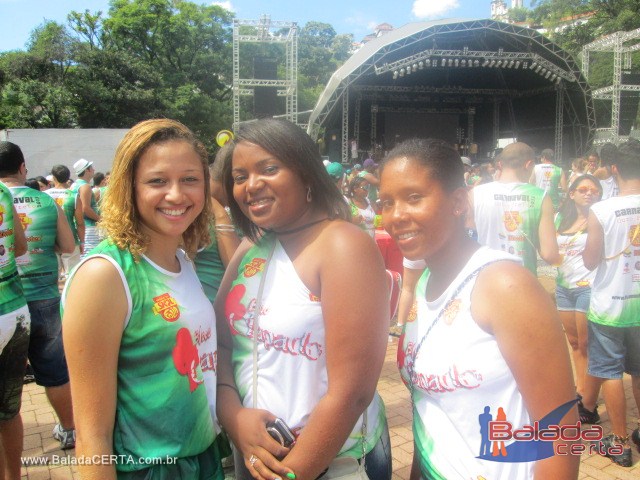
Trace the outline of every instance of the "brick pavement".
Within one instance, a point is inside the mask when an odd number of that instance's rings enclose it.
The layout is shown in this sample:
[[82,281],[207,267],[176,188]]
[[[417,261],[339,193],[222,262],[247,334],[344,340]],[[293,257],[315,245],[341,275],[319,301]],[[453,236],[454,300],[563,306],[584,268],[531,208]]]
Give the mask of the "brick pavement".
[[[404,480],[409,478],[410,468],[413,450],[411,424],[411,409],[407,391],[400,380],[395,364],[395,354],[397,347],[397,339],[393,338],[388,347],[386,359],[378,385],[378,389],[386,405],[392,449],[394,480]],[[24,448],[23,456],[33,458],[52,457],[67,459],[66,455],[74,455],[74,450],[64,452],[59,449],[59,443],[51,437],[51,433],[56,421],[43,389],[32,383],[24,386],[22,413],[25,431]],[[634,466],[630,468],[622,468],[612,463],[609,459],[596,455],[582,455],[579,479],[584,480],[628,480],[640,478],[640,455],[634,449],[633,458]],[[22,469],[22,480],[63,480],[80,478],[75,467],[69,465],[30,466]],[[625,386],[629,408],[629,428],[634,427],[633,423],[638,415],[632,396],[630,379],[625,377]],[[604,431],[609,432],[610,425],[604,404],[601,403],[600,410]]]

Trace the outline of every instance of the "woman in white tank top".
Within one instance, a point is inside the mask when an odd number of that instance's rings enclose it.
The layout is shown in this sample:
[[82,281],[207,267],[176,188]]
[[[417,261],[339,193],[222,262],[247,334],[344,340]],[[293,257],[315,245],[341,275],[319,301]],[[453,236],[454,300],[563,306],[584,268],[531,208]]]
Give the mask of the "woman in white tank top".
[[[297,126],[285,120],[265,119],[245,125],[230,144],[233,160],[224,166],[223,179],[233,219],[246,236],[227,269],[216,299],[219,340],[218,372],[218,418],[238,450],[236,457],[236,478],[285,478],[314,479],[321,475],[336,456],[364,459],[370,479],[391,480],[391,460],[383,402],[375,391],[386,351],[389,322],[388,292],[382,258],[372,238],[350,222],[350,209],[322,164],[314,141]],[[296,443],[288,449],[270,437],[265,427],[279,416],[293,432]]]
[[516,449],[526,452],[530,461],[540,457],[535,445],[515,445],[512,440],[489,442],[489,420],[507,419],[515,430],[540,419],[563,404],[569,411],[559,423],[574,425],[577,420],[570,363],[559,320],[549,296],[536,279],[509,254],[481,247],[466,235],[464,218],[468,211],[467,193],[463,181],[463,166],[458,153],[443,141],[413,139],[396,146],[382,163],[380,196],[384,225],[407,259],[423,259],[428,267],[416,287],[417,319],[407,323],[399,342],[398,363],[403,380],[410,389],[414,406],[414,458],[410,479],[495,478],[560,478],[576,478],[580,456],[552,456],[534,463],[513,461]]

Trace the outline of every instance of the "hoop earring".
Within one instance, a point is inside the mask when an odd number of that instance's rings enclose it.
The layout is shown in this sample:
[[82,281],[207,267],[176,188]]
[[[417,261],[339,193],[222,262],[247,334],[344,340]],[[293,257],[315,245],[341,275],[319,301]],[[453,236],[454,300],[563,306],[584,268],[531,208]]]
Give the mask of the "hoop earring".
[[308,189],[306,199],[307,203],[311,203],[312,199],[311,192],[311,187],[308,187]]

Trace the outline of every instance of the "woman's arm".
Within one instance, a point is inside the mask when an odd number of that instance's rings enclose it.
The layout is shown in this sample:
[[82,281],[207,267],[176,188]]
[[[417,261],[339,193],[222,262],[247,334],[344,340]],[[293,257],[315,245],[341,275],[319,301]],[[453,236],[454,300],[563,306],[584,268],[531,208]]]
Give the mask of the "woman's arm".
[[[532,274],[520,266],[510,262],[500,262],[486,268],[479,276],[472,294],[472,315],[480,327],[494,335],[501,351],[514,376],[532,422],[540,419],[561,405],[575,398],[575,389],[567,347],[557,312],[549,295]],[[577,478],[580,457],[575,455],[555,455],[547,459],[537,461],[534,472],[536,479],[562,478],[567,479]],[[562,424],[576,424],[578,417],[574,407],[562,420]]]
[[554,213],[553,204],[549,196],[545,195],[542,202],[540,223],[538,229],[538,235],[540,247],[540,257],[550,265],[558,265],[562,260],[559,253],[554,222]]
[[593,212],[591,210],[588,217],[587,232],[587,239],[585,248],[582,254],[583,262],[586,268],[591,271],[596,269],[602,261],[604,245],[604,231],[602,226]]
[[[72,278],[66,297],[63,321],[63,338],[67,362],[70,376],[74,415],[77,434],[76,456],[86,458],[113,454],[113,434],[116,405],[118,355],[127,309],[127,301],[122,281],[115,267],[105,259],[91,259],[80,267]],[[81,465],[79,469],[83,479],[111,480],[116,478],[115,465]]]
[[[359,417],[372,401],[386,353],[389,322],[389,294],[383,261],[375,244],[367,234],[346,223],[336,222],[335,226],[324,230],[318,244],[318,251],[332,253],[319,262],[320,295],[325,327],[328,390],[313,410],[295,445],[282,463],[292,469],[300,480],[315,479],[335,457],[347,439]],[[374,419],[369,419],[371,429]]]
[[403,267],[402,287],[399,300],[397,321],[398,325],[404,325],[406,322],[413,305],[415,297],[415,289],[418,281],[425,269],[415,269]]
[[253,473],[248,460],[252,454],[266,460],[271,470],[283,476],[292,471],[278,462],[275,458],[283,458],[290,450],[283,447],[269,436],[264,425],[276,418],[273,414],[264,410],[252,409],[243,407],[234,378],[231,360],[232,346],[232,337],[226,322],[225,309],[225,302],[231,286],[237,275],[237,269],[246,252],[251,248],[252,244],[248,239],[244,239],[236,251],[227,268],[216,297],[214,305],[216,316],[218,345],[217,370],[217,398],[216,407],[218,421],[242,454],[245,461],[245,466]]
[[214,218],[215,230],[218,252],[225,268],[227,267],[234,253],[240,244],[240,240],[234,229],[232,221],[224,207],[216,199],[212,197],[212,203]]

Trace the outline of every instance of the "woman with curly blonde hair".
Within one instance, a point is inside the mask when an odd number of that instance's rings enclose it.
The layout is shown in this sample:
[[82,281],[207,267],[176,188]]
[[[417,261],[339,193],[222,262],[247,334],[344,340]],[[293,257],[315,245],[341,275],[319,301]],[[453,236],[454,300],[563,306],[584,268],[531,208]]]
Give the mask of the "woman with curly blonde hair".
[[106,237],[74,271],[64,290],[64,341],[70,374],[77,433],[77,454],[86,458],[116,458],[115,462],[80,466],[83,476],[105,479],[223,479],[216,437],[215,417],[217,340],[213,307],[204,294],[189,257],[209,241],[207,232],[210,207],[207,155],[203,146],[185,126],[175,121],[162,119],[140,122],[127,133],[117,149],[108,192],[104,199],[101,227]]

